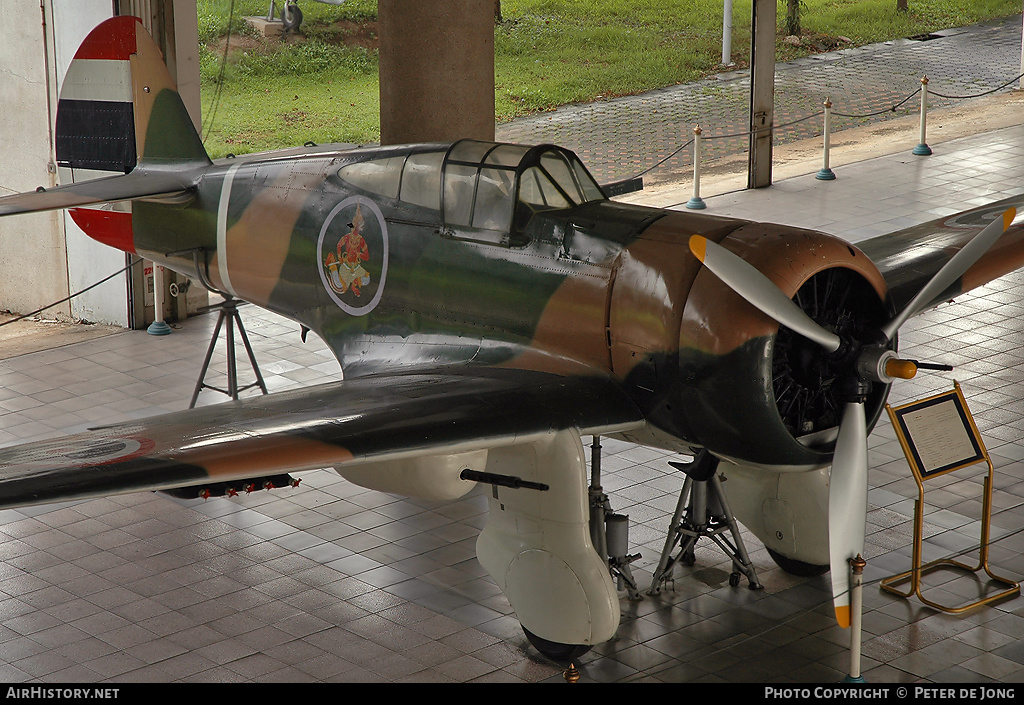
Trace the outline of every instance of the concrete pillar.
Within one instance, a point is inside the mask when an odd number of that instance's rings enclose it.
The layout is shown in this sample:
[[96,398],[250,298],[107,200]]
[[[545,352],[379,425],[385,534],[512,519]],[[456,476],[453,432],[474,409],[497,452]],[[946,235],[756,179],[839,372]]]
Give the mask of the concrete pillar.
[[418,142],[451,141],[464,138],[494,140],[494,28],[495,6],[493,0],[378,0],[381,144]]
[[752,7],[751,78],[750,127],[751,132],[749,152],[748,179],[748,188],[758,188],[772,185],[772,155],[776,24],[776,0],[754,0]]

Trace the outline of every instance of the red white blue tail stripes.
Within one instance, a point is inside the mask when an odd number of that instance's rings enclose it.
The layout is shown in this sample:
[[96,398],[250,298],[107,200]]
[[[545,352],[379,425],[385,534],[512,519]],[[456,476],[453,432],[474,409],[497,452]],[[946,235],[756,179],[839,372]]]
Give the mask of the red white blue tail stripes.
[[[91,33],[79,49],[69,67],[61,88],[56,123],[56,155],[59,166],[72,170],[72,177],[78,179],[77,169],[109,173],[127,173],[135,167],[137,160],[131,63],[129,58],[136,50],[136,27],[140,22],[134,17],[121,16],[105,23]],[[96,174],[90,174],[84,178],[95,178]]]
[[[136,167],[138,158],[133,97],[131,57],[136,51],[136,34],[139,19],[128,16],[120,16],[104,23],[88,36],[77,52],[62,83],[57,112],[55,144],[59,181],[63,185],[127,173]],[[129,252],[134,252],[130,202],[123,202],[102,206],[73,208],[69,212],[76,224],[93,239]]]

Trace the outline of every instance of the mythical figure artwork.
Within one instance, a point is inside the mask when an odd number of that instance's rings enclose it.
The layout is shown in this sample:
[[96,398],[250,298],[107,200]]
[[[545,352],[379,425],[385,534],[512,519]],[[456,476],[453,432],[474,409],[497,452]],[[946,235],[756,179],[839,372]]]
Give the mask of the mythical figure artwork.
[[386,280],[389,258],[387,225],[379,207],[371,200],[362,196],[353,196],[342,201],[330,213],[321,228],[318,243],[320,279],[331,298],[346,313],[357,316],[365,315],[374,309],[382,296]]
[[330,273],[328,280],[332,288],[340,295],[349,290],[357,297],[361,297],[361,287],[369,284],[370,276],[361,263],[370,259],[369,249],[362,232],[365,222],[358,204],[352,222],[347,225],[351,229],[337,242],[337,256],[330,252],[323,263]]

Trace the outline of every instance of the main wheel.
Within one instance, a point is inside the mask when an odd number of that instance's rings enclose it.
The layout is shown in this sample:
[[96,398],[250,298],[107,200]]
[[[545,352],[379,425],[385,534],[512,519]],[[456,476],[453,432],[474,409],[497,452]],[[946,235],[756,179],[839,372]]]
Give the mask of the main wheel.
[[824,574],[830,570],[830,566],[813,564],[789,558],[768,548],[768,552],[771,558],[786,572],[799,577],[816,577]]
[[588,652],[593,647],[590,645],[581,645],[565,644],[549,641],[538,636],[523,627],[523,630],[530,643],[542,654],[556,662],[569,662]]
[[296,5],[286,5],[282,8],[281,15],[282,22],[285,31],[297,31],[301,23],[303,18],[301,9]]

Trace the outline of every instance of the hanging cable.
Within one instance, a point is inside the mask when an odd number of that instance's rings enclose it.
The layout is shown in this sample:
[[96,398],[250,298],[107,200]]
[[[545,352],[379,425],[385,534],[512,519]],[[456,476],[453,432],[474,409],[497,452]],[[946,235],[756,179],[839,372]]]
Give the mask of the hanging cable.
[[232,26],[234,21],[235,5],[235,0],[231,0],[229,11],[229,15],[227,31],[220,69],[217,80],[217,86],[211,104],[211,108],[204,121],[202,138],[204,143],[208,139],[210,130],[212,130],[214,119],[216,115],[223,87],[230,44]]
[[48,309],[66,302],[99,286],[104,283],[125,272],[145,260],[138,258],[136,261],[87,287],[58,301],[52,303],[29,313],[23,314],[6,321],[0,322],[0,327],[26,319],[36,315]]
[[982,97],[994,93],[1019,80],[1024,77],[1024,72],[1014,78],[999,86],[990,90],[978,94],[961,96],[946,95],[931,90],[929,91],[931,95],[948,99],[966,99]]

